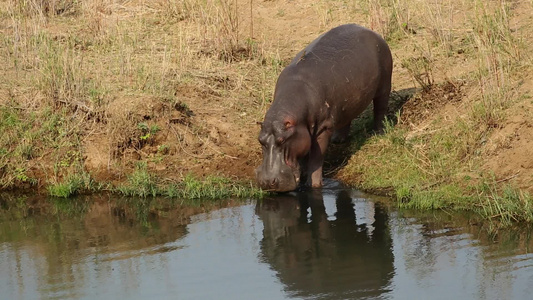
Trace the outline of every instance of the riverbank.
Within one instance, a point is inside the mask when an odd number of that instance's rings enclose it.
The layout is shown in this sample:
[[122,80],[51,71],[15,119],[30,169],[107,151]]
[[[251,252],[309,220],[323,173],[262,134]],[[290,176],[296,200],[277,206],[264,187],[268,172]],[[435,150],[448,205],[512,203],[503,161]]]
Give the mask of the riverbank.
[[[413,13],[411,25],[417,37],[412,37],[406,32],[401,38],[408,39],[415,55],[402,58],[400,64],[412,77],[418,88],[388,123],[384,135],[372,137],[352,157],[339,176],[342,180],[367,190],[380,191],[397,198],[400,208],[474,210],[488,219],[507,223],[533,220],[532,180],[533,176],[533,121],[533,109],[531,72],[533,68],[531,56],[532,18],[530,4],[516,1],[473,2],[459,11],[460,6],[442,7],[449,10],[449,20],[429,6]],[[427,14],[426,18],[435,18],[436,24],[432,26],[427,23],[420,29],[419,24],[424,18],[423,14]]]
[[415,1],[290,1],[126,1],[5,1],[0,4],[0,58],[7,63],[0,65],[0,138],[0,189],[24,188],[60,196],[101,189],[140,195],[175,193],[190,179],[208,185],[212,182],[224,182],[223,190],[245,188],[253,194],[253,170],[260,163],[261,153],[256,138],[259,129],[256,124],[269,108],[277,75],[297,52],[318,35],[339,24],[355,22],[381,33],[392,47],[394,63],[392,103],[386,133],[382,136],[372,136],[365,117],[352,126],[352,145],[331,148],[326,175],[367,190],[384,192],[397,198],[401,206],[421,208],[442,208],[476,210],[493,220],[532,221],[531,199],[533,176],[532,74],[533,4],[529,1],[453,1],[430,3]]

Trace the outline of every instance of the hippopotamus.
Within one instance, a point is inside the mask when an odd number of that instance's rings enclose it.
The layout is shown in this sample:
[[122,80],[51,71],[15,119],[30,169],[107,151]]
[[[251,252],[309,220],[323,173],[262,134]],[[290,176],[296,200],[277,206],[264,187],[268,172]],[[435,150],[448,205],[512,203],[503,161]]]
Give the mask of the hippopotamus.
[[282,192],[296,190],[303,174],[308,178],[306,184],[316,188],[322,186],[322,171],[325,153],[332,136],[338,141],[344,141],[348,137],[351,121],[359,115],[373,102],[374,126],[377,131],[382,131],[383,121],[388,108],[388,101],[391,88],[392,68],[392,56],[388,46],[382,37],[370,30],[355,24],[346,24],[334,28],[320,36],[297,54],[291,62],[280,73],[275,88],[273,101],[264,118],[258,138],[262,146],[263,160],[256,172],[257,182],[263,190]]

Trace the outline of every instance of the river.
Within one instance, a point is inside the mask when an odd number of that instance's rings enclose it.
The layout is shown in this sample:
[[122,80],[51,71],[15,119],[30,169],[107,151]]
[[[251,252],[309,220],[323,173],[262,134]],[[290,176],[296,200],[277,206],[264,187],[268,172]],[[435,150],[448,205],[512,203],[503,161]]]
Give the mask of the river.
[[503,230],[490,234],[478,225],[474,217],[445,212],[419,213],[399,210],[383,199],[345,188],[335,182],[330,182],[323,190],[284,194],[257,201],[230,201],[192,206],[176,203],[168,206],[168,200],[114,200],[113,196],[60,200],[45,200],[49,205],[37,205],[27,198],[0,196],[0,299],[530,299],[533,294],[533,240],[527,228]]

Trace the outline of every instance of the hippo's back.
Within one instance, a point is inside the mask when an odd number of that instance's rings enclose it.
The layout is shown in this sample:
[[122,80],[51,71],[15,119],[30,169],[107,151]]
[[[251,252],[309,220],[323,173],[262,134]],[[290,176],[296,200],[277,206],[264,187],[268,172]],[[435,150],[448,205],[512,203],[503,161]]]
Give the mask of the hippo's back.
[[390,89],[392,69],[392,56],[388,46],[381,36],[370,30],[355,24],[346,24],[334,28],[320,36],[312,42],[294,58],[280,76],[280,80],[287,81],[294,79],[304,81],[315,88],[324,97],[338,108],[337,116],[347,119],[352,119],[366,108],[372,99],[383,90]]
[[310,43],[306,48],[299,52],[291,62],[290,65],[303,64],[310,64],[319,65],[334,61],[335,62],[341,62],[350,57],[364,57],[371,56],[376,63],[381,59],[387,59],[391,54],[388,46],[381,36],[374,32],[364,27],[354,24],[346,24],[334,28],[320,36]]

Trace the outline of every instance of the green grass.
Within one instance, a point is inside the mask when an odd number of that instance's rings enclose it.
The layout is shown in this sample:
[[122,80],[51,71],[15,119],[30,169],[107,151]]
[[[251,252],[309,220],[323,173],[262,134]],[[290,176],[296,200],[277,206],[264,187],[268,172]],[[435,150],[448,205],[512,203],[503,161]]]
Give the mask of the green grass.
[[97,185],[92,179],[89,174],[85,173],[76,173],[74,174],[70,174],[63,180],[59,182],[48,185],[47,188],[49,195],[52,196],[62,198],[68,198],[76,195],[83,192],[89,191],[93,192],[100,189]]
[[164,187],[164,195],[171,198],[202,199],[217,199],[233,197],[242,198],[263,198],[264,192],[250,184],[248,185],[242,182],[241,183],[232,181],[226,178],[217,176],[209,176],[200,180],[191,175],[187,175],[182,182]]
[[26,184],[34,185],[38,183],[29,170],[31,165],[37,163],[35,159],[45,154],[57,161],[56,176],[63,176],[72,162],[73,157],[79,157],[78,149],[79,141],[77,125],[67,118],[65,110],[53,110],[49,107],[38,111],[33,111],[20,108],[16,102],[12,102],[0,109],[0,131],[4,134],[0,135],[0,167],[3,171],[0,175],[0,187],[11,188]]
[[400,127],[394,128],[388,126],[385,135],[371,138],[361,151],[354,155],[346,168],[342,171],[341,178],[366,190],[386,192],[397,199],[399,207],[411,209],[447,209],[475,211],[487,219],[506,226],[514,222],[533,222],[533,200],[530,195],[510,185],[503,185],[476,167],[475,142],[469,138],[476,137],[481,140],[476,134],[469,136],[476,129],[466,127],[459,132],[456,125],[435,137],[421,137],[414,139],[406,139],[407,132]]
[[261,198],[264,194],[264,192],[250,184],[242,182],[237,182],[221,176],[207,176],[206,178],[200,179],[192,175],[186,175],[183,180],[177,183],[164,183],[147,169],[146,164],[140,163],[132,174],[128,176],[128,183],[117,187],[117,191],[126,196],[134,196],[144,198],[148,197],[165,196],[169,198],[186,199],[206,199],[213,200],[233,197],[240,198]]
[[510,224],[518,222],[533,222],[533,199],[530,194],[522,191],[510,185],[505,185],[502,187],[492,181],[481,183],[477,190],[478,193],[476,199],[478,200],[477,211],[483,216],[490,219],[496,219],[504,224]]
[[[399,207],[413,209],[442,209],[473,210],[491,220],[495,220],[505,225],[519,221],[532,221],[533,203],[529,195],[511,186],[503,186],[488,173],[479,168],[481,161],[480,150],[493,127],[478,111],[474,110],[466,116],[461,116],[451,121],[435,118],[427,131],[411,132],[405,124],[396,125],[390,121],[385,121],[385,131],[383,135],[371,137],[351,159],[346,168],[341,171],[340,177],[353,184],[366,190],[386,192],[397,199]],[[506,112],[499,107],[494,112],[502,115]]]
[[128,176],[128,183],[118,187],[117,190],[124,195],[129,196],[147,197],[150,196],[154,197],[161,193],[160,192],[156,182],[157,178],[147,170],[146,164],[140,163],[136,166],[136,170]]

